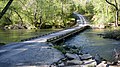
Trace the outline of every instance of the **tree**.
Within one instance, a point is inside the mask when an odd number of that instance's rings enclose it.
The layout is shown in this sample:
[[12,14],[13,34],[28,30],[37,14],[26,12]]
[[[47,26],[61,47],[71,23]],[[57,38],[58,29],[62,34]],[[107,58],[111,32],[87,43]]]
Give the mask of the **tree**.
[[106,2],[114,7],[115,7],[116,13],[116,20],[115,24],[116,28],[118,25],[118,21],[119,11],[118,4],[116,0],[114,0],[115,2],[115,4],[112,3],[107,0],[105,0]]
[[[78,8],[77,8],[79,5],[80,1],[78,0],[18,0],[20,1],[12,0],[3,0],[1,1],[0,2],[1,7],[0,5],[1,15],[0,13],[1,18],[0,25],[6,26],[13,25],[13,26],[15,25],[19,25],[21,21],[22,25],[22,26],[26,26],[30,28],[31,25],[31,27],[42,28],[46,28],[47,26],[51,26],[48,28],[61,28],[68,27],[66,26],[70,23],[68,18],[70,17],[72,13],[78,10]],[[6,21],[6,17],[10,19],[8,20],[11,20],[11,23],[9,24],[5,24],[9,22],[9,21]],[[1,23],[5,23],[4,25]],[[9,7],[9,11],[8,9]],[[4,7],[5,6],[7,7]]]
[[13,0],[9,0],[9,1],[0,14],[0,20],[2,17],[6,12],[10,6],[12,4]]

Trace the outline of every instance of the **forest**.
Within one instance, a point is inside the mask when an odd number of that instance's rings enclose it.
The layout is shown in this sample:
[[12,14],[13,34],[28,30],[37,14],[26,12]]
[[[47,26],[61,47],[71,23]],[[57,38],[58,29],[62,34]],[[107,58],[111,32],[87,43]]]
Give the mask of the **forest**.
[[74,23],[74,18],[71,16],[73,12],[76,12],[83,15],[87,17],[91,24],[98,26],[102,26],[101,25],[106,27],[115,26],[117,27],[120,24],[118,23],[120,19],[119,17],[120,5],[120,0],[1,0],[0,3],[0,28],[3,29],[38,29],[55,28],[65,28],[73,26],[75,22]]

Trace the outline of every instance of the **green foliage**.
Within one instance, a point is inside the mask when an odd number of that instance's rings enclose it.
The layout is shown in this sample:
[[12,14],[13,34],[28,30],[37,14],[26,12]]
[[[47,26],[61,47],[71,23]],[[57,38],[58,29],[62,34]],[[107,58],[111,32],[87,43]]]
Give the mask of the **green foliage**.
[[120,28],[116,28],[118,29],[110,29],[107,31],[105,33],[103,37],[106,38],[114,39],[119,40],[120,40]]
[[53,47],[57,49],[60,51],[64,54],[66,53],[66,50],[62,47],[64,46],[57,46],[59,45]]
[[[48,28],[46,27],[55,28],[69,27],[69,25],[67,25],[67,22],[71,21],[68,19],[71,15],[73,12],[77,12],[84,15],[93,16],[92,20],[94,24],[106,24],[110,22],[110,23],[115,21],[115,8],[105,2],[105,0],[89,0],[91,1],[83,0],[14,0],[12,4],[8,10],[7,11],[7,12],[3,17],[0,22],[0,26],[10,25],[14,25],[17,24],[23,26],[27,25],[28,26],[30,25],[30,26],[38,28]],[[0,11],[2,10],[9,0],[1,0],[0,3]],[[120,8],[120,1],[118,0],[117,1]],[[114,3],[114,0],[111,0],[112,3]],[[30,24],[28,25],[26,24]]]
[[81,47],[72,46],[60,45],[55,45],[54,48],[58,49],[60,51],[64,54],[67,53],[78,54],[81,49]]
[[[2,19],[0,24],[3,25],[2,23],[5,23],[5,26],[7,22],[8,23],[4,17],[9,17],[9,21],[10,20],[12,25],[17,24],[22,24],[24,25],[28,23],[37,27],[38,28],[44,27],[43,28],[46,26],[64,27],[68,26],[66,24],[67,21],[69,21],[68,18],[69,15],[73,13],[73,12],[77,10],[76,5],[77,1],[75,4],[73,0],[21,0],[17,1],[15,0],[10,7],[6,14]],[[0,10],[2,10],[5,5],[8,1],[9,0],[4,0],[6,1],[0,1],[0,5],[4,5],[0,7]]]
[[85,10],[83,9],[81,5],[79,5],[78,8],[79,13],[81,14],[85,14]]
[[[94,7],[93,11],[94,9],[94,15],[92,21],[93,19],[94,24],[105,24],[110,23],[115,21],[115,8],[112,6],[108,4],[107,4],[105,0],[91,0],[91,4],[92,3]],[[111,0],[112,3],[114,3],[114,0]],[[120,4],[119,0],[118,2],[117,0],[118,4]]]

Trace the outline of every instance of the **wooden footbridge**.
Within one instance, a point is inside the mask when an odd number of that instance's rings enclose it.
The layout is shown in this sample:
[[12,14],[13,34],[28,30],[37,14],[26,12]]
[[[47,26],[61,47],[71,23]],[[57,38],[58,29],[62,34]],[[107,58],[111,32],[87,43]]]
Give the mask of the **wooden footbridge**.
[[49,65],[56,61],[57,61],[61,58],[63,58],[63,55],[57,50],[51,47],[50,45],[53,45],[49,42],[56,42],[60,40],[64,39],[72,35],[74,35],[79,32],[84,30],[89,27],[89,25],[86,21],[82,15],[74,13],[77,17],[78,18],[77,21],[78,25],[75,27],[74,27],[67,29],[56,32],[50,33],[52,34],[47,34],[42,36],[36,37],[31,38],[18,43],[7,44],[7,45],[0,47],[0,67],[9,67],[24,66],[24,67],[26,66],[43,65],[45,64]]

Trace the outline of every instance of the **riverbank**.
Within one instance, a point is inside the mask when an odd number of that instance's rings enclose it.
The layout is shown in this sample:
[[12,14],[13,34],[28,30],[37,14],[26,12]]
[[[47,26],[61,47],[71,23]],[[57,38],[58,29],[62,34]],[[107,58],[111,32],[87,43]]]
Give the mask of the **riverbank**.
[[[117,52],[119,52],[119,46],[120,42],[119,42],[115,40],[109,39],[105,39],[99,36],[98,37],[98,33],[99,33],[101,34],[99,35],[103,35],[101,33],[107,32],[105,31],[107,30],[102,29],[98,29],[100,30],[96,30],[99,32],[92,32],[93,31],[88,32],[84,32],[80,34],[85,34],[83,35],[78,36],[80,35],[78,35],[74,37],[66,42],[66,40],[63,46],[55,46],[55,48],[56,48],[62,52],[66,57],[67,58],[69,58],[69,56],[71,57],[72,55],[72,59],[74,56],[74,59],[71,60],[67,59],[66,58],[66,62],[64,62],[65,64],[62,63],[62,65],[66,65],[67,67],[67,63],[69,67],[69,64],[75,66],[85,65],[84,62],[84,60],[81,60],[81,56],[79,55],[83,55],[83,56],[87,54],[90,58],[91,55],[93,57],[90,59],[95,60],[95,64],[89,63],[92,64],[92,67],[104,67],[108,66],[109,67],[113,67],[120,66],[119,58],[118,60],[117,58],[118,62],[115,61],[116,58],[114,57],[118,55],[114,54]],[[79,56],[79,60],[75,58],[76,57],[76,54],[78,58]],[[79,50],[79,45],[80,46],[83,46],[81,47],[80,48]],[[76,63],[76,61],[81,63],[77,64],[79,63]],[[89,58],[88,60],[85,61],[89,62]],[[67,45],[68,47],[65,46]],[[87,36],[85,36],[86,34]],[[85,38],[87,37],[87,39]],[[100,32],[101,31],[103,32]],[[91,33],[93,34],[90,34]],[[85,46],[86,45],[88,46]],[[76,46],[78,47],[75,47]],[[115,51],[116,49],[116,52]],[[97,55],[94,55],[95,54]]]
[[94,59],[92,55],[91,57],[91,55],[87,53],[83,53],[81,50],[81,47],[72,46],[64,45],[54,45],[53,47],[57,49],[64,54],[65,57],[61,59],[57,62],[56,62],[52,64],[57,66],[55,67],[68,67],[66,66],[70,67],[69,66],[75,67],[77,66],[90,67],[88,66],[95,67],[97,64],[95,57]]
[[118,40],[120,40],[120,28],[115,28],[117,29],[108,29],[104,34],[100,34],[104,37],[102,38],[108,38]]
[[77,47],[74,45],[75,46],[61,45],[54,45],[53,47],[57,49],[64,54],[65,57],[56,62],[55,61],[52,65],[51,63],[51,67],[53,65],[55,65],[55,67],[80,67],[78,66],[85,67],[115,67],[120,65],[120,63],[119,62],[115,63],[117,62],[110,62],[99,56],[101,55],[97,54],[94,56],[92,56],[92,55],[88,53],[84,53],[84,51],[82,51],[82,47]]
[[66,45],[70,45],[74,46],[74,45],[78,47],[82,47],[82,51],[86,52],[84,53],[89,53],[93,56],[96,56],[94,55],[98,54],[105,59],[110,62],[113,62],[115,58],[114,54],[115,55],[114,49],[116,49],[119,53],[120,47],[119,49],[120,45],[119,46],[120,42],[120,41],[118,41],[111,39],[105,39],[99,36],[98,37],[98,33],[103,33],[107,30],[101,29],[89,29],[85,31],[76,35],[77,36],[72,37],[67,40],[65,40],[63,44]]

